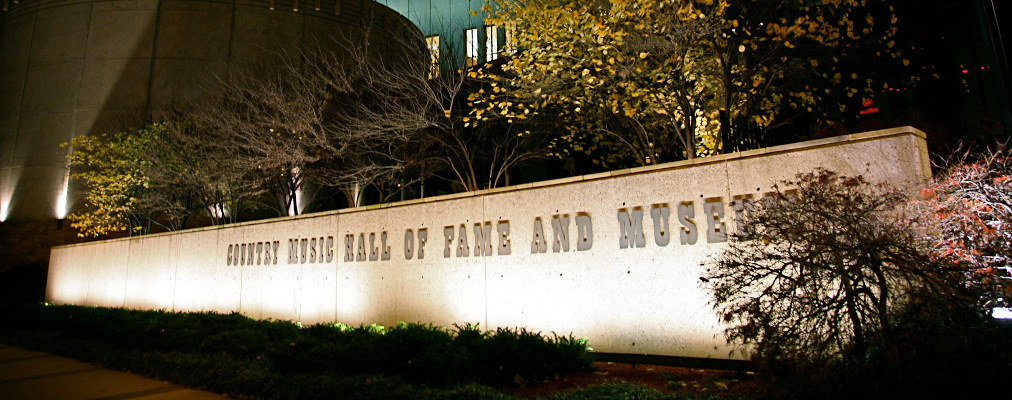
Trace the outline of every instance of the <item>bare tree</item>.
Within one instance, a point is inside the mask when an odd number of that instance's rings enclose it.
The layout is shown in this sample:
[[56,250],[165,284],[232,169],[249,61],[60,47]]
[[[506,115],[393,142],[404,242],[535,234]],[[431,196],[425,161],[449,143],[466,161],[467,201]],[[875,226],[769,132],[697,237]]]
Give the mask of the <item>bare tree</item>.
[[959,273],[939,266],[930,256],[930,244],[913,229],[916,221],[901,212],[907,199],[902,192],[883,186],[873,186],[860,177],[845,177],[822,169],[781,184],[797,189],[797,195],[788,196],[781,192],[755,205],[745,218],[743,229],[732,236],[726,248],[713,258],[708,280],[712,283],[714,307],[730,326],[725,333],[729,340],[753,345],[757,357],[767,360],[790,359],[815,364],[841,360],[860,364],[867,356],[874,338],[889,338],[896,316],[915,294],[943,299],[957,298]]
[[266,192],[256,175],[244,170],[230,167],[232,154],[207,146],[214,138],[191,121],[185,118],[186,112],[179,111],[169,116],[163,126],[166,132],[154,146],[162,151],[152,152],[149,158],[152,165],[149,172],[152,180],[173,188],[174,192],[187,195],[188,203],[192,213],[201,213],[209,217],[212,223],[218,225],[237,222],[241,214],[246,210],[254,208]]
[[[398,77],[398,65],[384,62],[373,49],[383,43],[366,30],[360,37],[336,39],[337,46],[317,44],[304,47],[294,54],[283,55],[281,65],[263,65],[258,68],[233,69],[219,79],[213,99],[199,103],[192,116],[203,134],[191,138],[217,152],[231,155],[225,162],[233,170],[255,172],[260,183],[275,196],[279,213],[297,214],[304,205],[298,204],[300,192],[308,180],[319,185],[352,188],[349,202],[358,206],[361,188],[398,172],[404,164],[397,149],[409,139],[415,130],[371,125],[369,129],[362,129],[356,110],[382,106],[385,101],[396,101],[396,91],[376,92],[369,90],[372,80]],[[390,52],[398,54],[395,45]]]
[[245,171],[256,174],[255,178],[279,200],[277,211],[283,215],[290,209],[297,209],[296,194],[303,184],[302,166],[318,159],[312,150],[319,146],[329,146],[325,138],[316,130],[303,130],[311,116],[313,98],[305,97],[290,85],[291,78],[284,69],[266,67],[262,73],[245,70],[231,70],[214,89],[214,97],[197,104],[191,116],[198,127],[188,137],[192,146],[203,148],[207,154],[228,154],[221,168],[233,171]]
[[[441,107],[430,110],[432,125],[425,133],[424,138],[431,146],[433,155],[438,163],[450,171],[452,179],[468,191],[478,190],[510,184],[510,169],[532,159],[542,158],[548,155],[544,131],[538,127],[532,127],[529,121],[511,118],[488,118],[480,124],[474,124],[469,116],[471,111],[467,99],[473,92],[493,90],[488,83],[471,78],[468,71],[456,70],[430,81],[427,95],[436,100]],[[489,66],[480,66],[475,69]]]
[[[386,149],[383,153],[365,153],[366,159],[397,154],[396,150],[374,142],[379,138],[396,137],[413,144],[399,160],[410,163],[423,169],[439,166],[449,171],[448,180],[457,182],[466,190],[477,190],[509,183],[508,171],[526,160],[544,156],[546,152],[538,136],[523,130],[519,119],[502,119],[499,124],[476,126],[470,117],[471,107],[467,100],[473,92],[492,89],[473,72],[486,66],[477,66],[466,69],[458,68],[452,50],[445,49],[435,64],[418,31],[408,30],[418,36],[409,35],[399,47],[403,51],[381,58],[369,57],[369,41],[355,41],[362,44],[345,48],[345,53],[355,55],[350,62],[342,64],[330,62],[323,65],[330,76],[344,77],[352,99],[341,102],[343,135],[371,143],[366,149]],[[363,163],[374,168],[382,163]],[[375,174],[386,178],[392,174]]]
[[[328,50],[318,45],[306,48],[301,54],[303,65],[295,81],[299,91],[310,93],[321,100],[316,110],[320,127],[326,131],[330,147],[318,147],[317,159],[305,165],[305,175],[315,183],[342,188],[352,206],[361,206],[363,189],[370,185],[385,187],[402,180],[401,172],[407,167],[418,163],[421,157],[416,148],[410,148],[426,125],[426,121],[421,117],[425,104],[419,104],[415,86],[410,85],[405,76],[410,74],[412,58],[424,44],[416,30],[405,28],[409,38],[394,39],[393,45],[376,39],[367,29],[360,37],[345,37],[337,40],[337,50]],[[294,72],[295,66],[290,64],[288,68]]]
[[278,199],[277,210],[299,212],[298,195],[307,183],[342,189],[352,206],[360,206],[364,189],[371,185],[388,194],[397,191],[393,188],[447,170],[450,180],[459,182],[465,190],[475,190],[508,182],[508,170],[523,161],[545,153],[529,135],[508,124],[477,128],[468,121],[467,98],[470,90],[480,90],[482,84],[465,71],[445,67],[434,77],[432,60],[421,33],[412,27],[400,27],[400,35],[379,35],[369,29],[322,44],[307,45],[294,54],[283,56],[281,65],[265,65],[258,68],[234,69],[220,78],[212,99],[198,104],[192,118],[201,134],[190,138],[213,152],[230,155],[222,162],[223,168],[254,173],[258,182]]

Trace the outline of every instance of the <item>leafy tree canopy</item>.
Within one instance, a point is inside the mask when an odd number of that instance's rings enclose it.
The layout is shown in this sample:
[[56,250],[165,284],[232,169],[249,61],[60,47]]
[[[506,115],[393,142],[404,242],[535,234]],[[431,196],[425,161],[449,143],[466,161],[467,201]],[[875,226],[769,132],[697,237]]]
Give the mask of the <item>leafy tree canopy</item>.
[[150,172],[155,163],[151,160],[158,143],[165,135],[165,125],[153,124],[137,131],[95,136],[85,135],[76,137],[68,143],[74,150],[68,155],[71,171],[70,179],[82,181],[86,187],[84,209],[68,216],[72,227],[80,230],[80,235],[93,237],[120,232],[137,233],[146,233],[153,223],[163,223],[171,226],[181,223],[181,216],[156,204],[156,190],[153,186]]
[[513,55],[503,62],[474,72],[475,76],[491,80],[491,90],[471,95],[472,115],[478,121],[496,116],[516,120],[542,115],[560,116],[569,129],[553,140],[557,156],[572,151],[603,154],[598,161],[607,164],[647,164],[693,157],[732,148],[730,134],[735,126],[771,127],[792,123],[800,114],[820,122],[832,118],[849,105],[889,86],[876,79],[886,64],[879,60],[907,63],[895,48],[896,17],[884,0],[769,1],[765,0],[647,0],[543,1],[489,0],[487,24],[506,26],[512,34],[505,49]]

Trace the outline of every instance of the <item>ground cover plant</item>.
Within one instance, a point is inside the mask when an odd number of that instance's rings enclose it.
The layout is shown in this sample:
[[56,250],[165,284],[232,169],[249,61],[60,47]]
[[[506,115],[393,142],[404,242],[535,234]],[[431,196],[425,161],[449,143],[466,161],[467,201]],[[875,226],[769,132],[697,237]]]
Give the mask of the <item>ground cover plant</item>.
[[287,321],[256,321],[237,314],[180,313],[34,304],[0,308],[0,342],[66,356],[191,387],[227,394],[231,397],[273,399],[312,399],[316,398],[369,399],[717,399],[749,398],[753,375],[739,371],[719,371],[665,366],[594,362],[591,368],[585,341],[544,335],[520,329],[482,331],[472,324],[448,329],[418,324],[404,324],[388,328],[375,325],[354,328],[338,324],[303,327]]
[[478,326],[466,325],[449,329],[428,325],[402,323],[389,328],[376,325],[356,327],[336,324],[305,326],[287,321],[258,321],[238,314],[180,313],[71,306],[48,306],[35,304],[5,310],[6,327],[0,330],[0,339],[6,342],[51,352],[217,392],[267,398],[328,398],[339,392],[341,398],[494,398],[507,396],[490,387],[508,387],[541,382],[559,374],[591,371],[591,360],[585,340],[566,336],[548,335],[520,329],[480,330]]

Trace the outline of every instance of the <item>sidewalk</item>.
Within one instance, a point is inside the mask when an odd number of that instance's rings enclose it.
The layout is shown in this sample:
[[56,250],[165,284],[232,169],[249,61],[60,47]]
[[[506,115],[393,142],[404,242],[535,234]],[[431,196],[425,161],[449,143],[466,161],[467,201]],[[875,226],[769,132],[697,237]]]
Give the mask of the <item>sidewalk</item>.
[[102,400],[139,399],[192,399],[223,400],[224,396],[208,392],[193,390],[132,374],[115,371],[67,358],[6,345],[0,343],[0,399],[9,400],[34,399],[73,400],[83,399]]

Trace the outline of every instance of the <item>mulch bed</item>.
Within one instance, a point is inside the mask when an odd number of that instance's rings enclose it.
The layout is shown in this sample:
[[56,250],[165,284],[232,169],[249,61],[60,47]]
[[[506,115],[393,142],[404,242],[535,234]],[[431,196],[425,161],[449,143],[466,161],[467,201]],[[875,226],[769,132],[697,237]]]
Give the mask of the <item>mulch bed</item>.
[[747,397],[752,388],[753,374],[744,372],[636,364],[626,364],[607,362],[595,362],[596,372],[564,375],[537,385],[510,389],[512,395],[523,398],[531,398],[550,395],[554,393],[601,384],[627,382],[656,389],[664,393],[670,393],[700,395],[727,395]]

